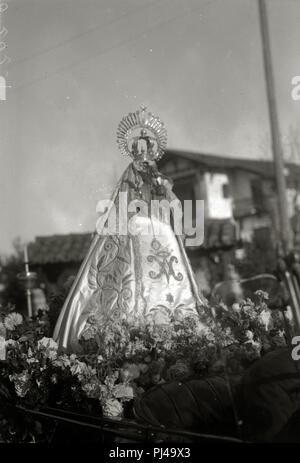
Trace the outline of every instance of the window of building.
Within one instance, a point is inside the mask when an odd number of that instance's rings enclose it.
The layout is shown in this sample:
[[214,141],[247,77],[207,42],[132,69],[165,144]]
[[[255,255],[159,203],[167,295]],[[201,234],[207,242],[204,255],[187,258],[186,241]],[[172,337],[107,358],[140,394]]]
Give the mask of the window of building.
[[251,190],[253,203],[255,206],[259,206],[261,203],[263,199],[264,194],[263,193],[263,187],[261,179],[255,179],[251,180]]
[[223,198],[226,199],[230,198],[230,192],[229,185],[228,183],[224,183],[222,186],[222,188]]

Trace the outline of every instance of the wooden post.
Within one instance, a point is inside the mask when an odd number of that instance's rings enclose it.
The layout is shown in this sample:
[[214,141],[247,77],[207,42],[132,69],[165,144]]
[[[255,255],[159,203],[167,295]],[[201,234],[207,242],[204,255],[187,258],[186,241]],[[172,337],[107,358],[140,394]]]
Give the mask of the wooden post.
[[265,0],[258,0],[258,4],[261,36],[262,41],[263,57],[267,96],[270,122],[270,127],[275,173],[276,184],[278,196],[278,206],[280,230],[279,229],[281,243],[285,254],[287,254],[291,249],[291,235],[286,193],[286,184],[284,170],[283,154],[281,144],[275,94],[275,88],[272,65],[270,42],[266,5]]

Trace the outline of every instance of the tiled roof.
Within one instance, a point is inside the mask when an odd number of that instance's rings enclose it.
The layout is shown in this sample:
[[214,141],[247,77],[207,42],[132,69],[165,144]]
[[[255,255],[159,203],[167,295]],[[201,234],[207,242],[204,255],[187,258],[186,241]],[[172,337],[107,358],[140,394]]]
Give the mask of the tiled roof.
[[[84,234],[77,234],[57,235],[37,237],[34,242],[29,244],[28,250],[30,263],[37,265],[76,263],[80,263],[86,255],[90,246],[92,238],[92,233],[86,233]],[[207,220],[205,227],[205,237],[204,244],[200,247],[206,250],[236,245],[236,230],[234,224],[228,220]]]
[[28,251],[29,259],[32,264],[41,264],[39,265],[62,263],[72,263],[70,262],[78,263],[83,260],[88,250],[91,243],[92,237],[92,233],[87,233],[83,234],[77,234],[57,235],[36,237],[35,241],[29,244]]
[[[177,158],[183,158],[193,162],[201,167],[202,166],[208,170],[218,170],[237,169],[244,170],[255,173],[267,178],[272,178],[275,176],[274,163],[272,160],[245,159],[241,158],[224,156],[220,156],[195,152],[190,152],[182,150],[172,150],[170,149],[166,151],[165,155],[159,163],[159,167],[162,168],[168,162]],[[290,179],[299,178],[300,174],[300,165],[293,163],[285,163],[285,165],[288,170],[288,176]]]

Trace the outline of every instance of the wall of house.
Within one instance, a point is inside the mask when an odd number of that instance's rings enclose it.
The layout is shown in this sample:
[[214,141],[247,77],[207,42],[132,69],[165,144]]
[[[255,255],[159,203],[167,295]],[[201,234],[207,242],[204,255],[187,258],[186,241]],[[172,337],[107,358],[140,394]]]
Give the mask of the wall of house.
[[[277,219],[275,209],[276,207],[276,202],[274,202],[274,182],[271,180],[262,178],[256,174],[241,170],[231,171],[230,180],[233,200],[237,205],[244,200],[249,200],[249,204],[245,207],[249,209],[245,216],[236,218],[239,226],[239,235],[242,241],[249,242],[252,240],[254,230],[265,227],[275,228],[271,226],[274,224],[276,229]],[[261,181],[262,195],[260,205],[261,209],[259,213],[255,212],[257,204],[253,195],[251,183],[256,180]],[[251,210],[251,203],[253,206],[253,210]]]
[[251,186],[250,182],[253,177],[254,176],[249,173],[244,171],[238,170],[233,170],[229,175],[232,195],[234,199],[249,198],[251,198]]
[[[277,202],[276,189],[274,180],[261,178],[261,183],[263,192],[262,203],[265,209],[264,213],[251,215],[239,219],[241,238],[246,241],[250,241],[255,229],[263,227],[270,227],[274,239],[279,228],[279,221],[277,208],[278,206]],[[230,180],[233,199],[238,201],[244,198],[252,199],[251,182],[252,180],[260,178],[258,175],[238,170],[230,174]],[[288,216],[291,218],[295,213],[295,206],[300,204],[300,194],[297,198],[297,192],[296,188],[289,187],[287,190],[287,194]]]
[[204,175],[204,179],[206,190],[206,213],[208,218],[215,219],[225,219],[232,218],[233,214],[232,209],[232,199],[229,194],[229,197],[225,197],[224,192],[224,187],[229,186],[229,179],[227,174],[219,173],[212,173],[206,172]]
[[[279,226],[278,209],[275,185],[274,179],[267,179],[255,173],[240,168],[220,169],[214,171],[186,159],[172,159],[162,168],[163,172],[173,177],[175,182],[174,190],[181,199],[205,199],[205,217],[212,219],[228,219],[234,217],[238,225],[240,238],[245,241],[251,241],[255,229],[269,227],[271,239],[276,239]],[[295,201],[297,189],[293,182],[287,190],[288,214],[290,218],[295,214]],[[228,197],[224,197],[224,184],[229,184]],[[300,208],[300,194],[296,203]]]
[[259,228],[269,227],[271,230],[272,226],[272,222],[271,217],[267,214],[259,216],[253,215],[254,216],[245,217],[239,220],[239,236],[243,242],[250,242],[252,239],[254,231]]
[[287,194],[288,210],[288,214],[290,218],[296,213],[296,209],[299,208],[300,208],[300,193],[298,189],[294,188],[287,188]]

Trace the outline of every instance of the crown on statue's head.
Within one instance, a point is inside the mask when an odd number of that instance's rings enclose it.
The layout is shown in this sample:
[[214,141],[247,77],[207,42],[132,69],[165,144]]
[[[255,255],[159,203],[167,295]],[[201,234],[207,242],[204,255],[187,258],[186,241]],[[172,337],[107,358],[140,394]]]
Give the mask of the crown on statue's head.
[[117,130],[117,144],[123,155],[128,155],[135,161],[153,161],[158,160],[163,156],[167,143],[167,132],[162,121],[156,116],[149,112],[145,106],[142,106],[133,113],[130,113],[121,120]]

